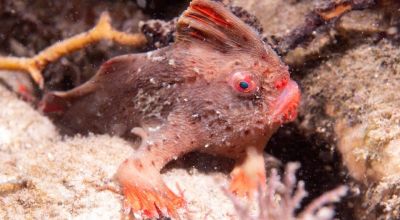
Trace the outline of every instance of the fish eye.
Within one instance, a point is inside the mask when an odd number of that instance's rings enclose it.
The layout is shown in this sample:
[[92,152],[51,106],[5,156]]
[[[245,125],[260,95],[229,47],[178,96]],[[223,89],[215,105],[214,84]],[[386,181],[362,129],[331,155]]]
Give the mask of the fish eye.
[[257,85],[254,79],[252,74],[244,72],[235,72],[232,76],[231,81],[231,85],[234,89],[236,91],[242,94],[253,94],[257,89]]

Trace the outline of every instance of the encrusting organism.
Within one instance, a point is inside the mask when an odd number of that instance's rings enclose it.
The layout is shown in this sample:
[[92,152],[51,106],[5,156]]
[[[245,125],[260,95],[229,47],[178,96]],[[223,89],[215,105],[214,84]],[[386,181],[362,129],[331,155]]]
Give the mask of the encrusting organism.
[[282,180],[279,176],[276,169],[272,169],[267,181],[266,190],[259,190],[256,197],[257,209],[257,213],[255,214],[246,206],[241,203],[238,199],[227,193],[233,202],[238,215],[241,220],[315,220],[328,220],[333,219],[335,215],[334,208],[330,204],[340,201],[341,197],[345,196],[348,190],[346,186],[340,186],[330,191],[326,192],[312,201],[299,213],[296,212],[301,208],[301,202],[308,194],[305,189],[303,180],[298,182],[297,183],[295,174],[301,165],[292,162],[287,164]]

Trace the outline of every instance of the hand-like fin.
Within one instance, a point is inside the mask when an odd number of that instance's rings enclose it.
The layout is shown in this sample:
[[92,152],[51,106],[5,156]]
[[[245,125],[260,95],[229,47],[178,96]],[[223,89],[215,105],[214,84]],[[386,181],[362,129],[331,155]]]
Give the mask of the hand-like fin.
[[232,13],[222,3],[209,0],[193,0],[190,5],[190,6],[182,15],[178,21],[177,27],[178,33],[177,37],[178,41],[187,41],[191,42],[196,40],[208,44],[213,47],[222,51],[227,52],[231,50],[243,50],[255,53],[264,53],[265,49],[264,44],[256,31],[251,27],[246,24]]

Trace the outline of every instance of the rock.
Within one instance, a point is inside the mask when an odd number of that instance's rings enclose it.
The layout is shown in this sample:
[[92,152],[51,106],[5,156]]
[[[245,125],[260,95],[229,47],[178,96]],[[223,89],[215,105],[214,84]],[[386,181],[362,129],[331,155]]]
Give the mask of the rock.
[[[394,10],[400,6],[394,1],[382,1],[381,5],[374,8],[360,11],[353,11],[343,16],[333,25],[319,29],[315,33],[315,38],[310,42],[306,42],[292,51],[284,58],[294,69],[295,78],[299,80],[302,90],[302,106],[296,126],[305,136],[325,142],[332,146],[342,155],[343,169],[351,178],[345,181],[361,192],[348,207],[355,215],[356,219],[400,219],[399,209],[400,167],[400,93],[397,92],[400,87],[400,51],[396,37],[399,13]],[[303,21],[303,16],[313,7],[314,1],[291,2],[287,1],[244,1],[236,0],[236,4],[243,6],[259,18],[267,35],[283,36]]]

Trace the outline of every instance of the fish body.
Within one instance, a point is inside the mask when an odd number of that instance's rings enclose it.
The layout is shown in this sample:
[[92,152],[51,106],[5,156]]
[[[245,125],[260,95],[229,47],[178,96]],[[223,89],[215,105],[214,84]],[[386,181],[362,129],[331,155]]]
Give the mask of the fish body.
[[247,195],[256,190],[259,184],[265,185],[265,171],[262,153],[267,141],[280,125],[295,118],[300,97],[300,92],[296,83],[290,79],[288,68],[268,45],[264,43],[258,33],[234,15],[220,2],[204,0],[193,0],[188,8],[179,19],[177,26],[177,39],[175,43],[167,47],[151,52],[119,56],[104,63],[96,75],[86,83],[70,91],[49,93],[44,97],[42,109],[69,131],[85,133],[89,131],[99,133],[109,133],[129,138],[141,138],[141,144],[137,152],[121,164],[117,172],[117,178],[125,195],[127,206],[144,217],[153,217],[161,215],[176,216],[176,209],[184,204],[183,198],[175,194],[166,187],[160,176],[160,170],[170,161],[189,152],[196,151],[225,156],[236,160],[236,165],[232,173],[231,190],[240,195]]

